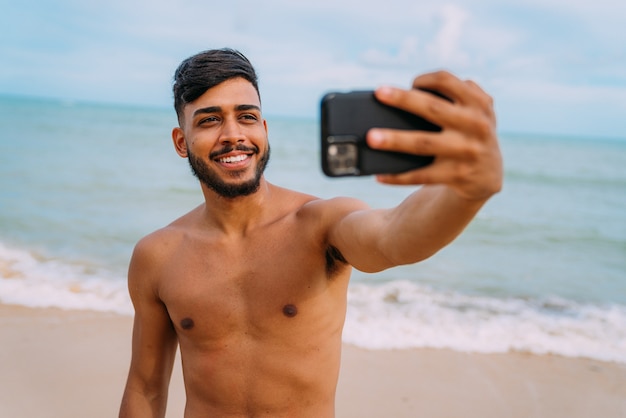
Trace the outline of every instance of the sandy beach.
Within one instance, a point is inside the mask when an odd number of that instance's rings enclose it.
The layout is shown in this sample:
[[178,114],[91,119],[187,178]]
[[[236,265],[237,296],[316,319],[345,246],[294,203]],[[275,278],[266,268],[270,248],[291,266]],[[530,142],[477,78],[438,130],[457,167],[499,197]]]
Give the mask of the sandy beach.
[[[337,398],[337,418],[422,417],[604,417],[626,417],[626,365],[552,356],[540,356],[521,353],[503,354],[472,354],[430,349],[387,351],[370,351],[345,345]],[[15,306],[0,305],[0,416],[9,418],[66,418],[81,417],[100,418],[116,416],[129,362],[132,318],[113,314],[51,309],[32,309]],[[184,405],[184,395],[180,365],[176,365],[172,379],[167,417],[181,417]]]

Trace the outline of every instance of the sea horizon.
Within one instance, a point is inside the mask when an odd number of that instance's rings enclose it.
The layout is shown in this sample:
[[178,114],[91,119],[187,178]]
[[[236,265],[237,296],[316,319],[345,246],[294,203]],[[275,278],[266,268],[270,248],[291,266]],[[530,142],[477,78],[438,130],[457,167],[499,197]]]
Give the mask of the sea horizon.
[[[38,102],[48,102],[60,105],[69,106],[96,106],[114,108],[127,108],[131,110],[162,111],[166,111],[174,115],[173,101],[171,105],[162,105],[133,102],[99,101],[93,101],[81,99],[63,98],[52,96],[44,96],[28,95],[4,93],[0,92],[0,100],[12,100]],[[508,130],[498,130],[499,135],[511,138],[520,137],[543,137],[555,139],[578,140],[582,140],[587,141],[591,139],[602,141],[615,141],[619,142],[626,141],[626,132],[612,136],[602,135],[596,135],[592,136],[578,133],[553,132]],[[305,115],[301,115],[274,113],[264,113],[264,117],[270,120],[276,119],[301,120],[312,122],[319,121],[319,114]]]

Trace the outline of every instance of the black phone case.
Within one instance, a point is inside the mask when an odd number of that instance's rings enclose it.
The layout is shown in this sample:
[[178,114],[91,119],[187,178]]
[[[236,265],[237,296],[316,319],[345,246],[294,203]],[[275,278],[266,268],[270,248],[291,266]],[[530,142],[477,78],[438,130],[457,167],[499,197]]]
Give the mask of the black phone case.
[[373,91],[358,91],[345,93],[328,93],[321,100],[321,141],[322,171],[329,177],[358,176],[386,173],[394,174],[426,166],[435,159],[431,156],[420,156],[395,152],[375,150],[366,145],[365,136],[368,130],[375,127],[408,130],[441,131],[440,127],[414,114],[382,104],[375,97]]

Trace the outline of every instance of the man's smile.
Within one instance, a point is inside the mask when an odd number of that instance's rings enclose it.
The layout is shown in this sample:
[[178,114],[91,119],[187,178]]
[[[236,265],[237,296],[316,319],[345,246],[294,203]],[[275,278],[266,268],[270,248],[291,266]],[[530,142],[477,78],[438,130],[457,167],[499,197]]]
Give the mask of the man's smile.
[[249,156],[251,155],[244,154],[240,154],[238,155],[228,156],[219,158],[218,160],[220,163],[231,164],[241,162],[251,157]]

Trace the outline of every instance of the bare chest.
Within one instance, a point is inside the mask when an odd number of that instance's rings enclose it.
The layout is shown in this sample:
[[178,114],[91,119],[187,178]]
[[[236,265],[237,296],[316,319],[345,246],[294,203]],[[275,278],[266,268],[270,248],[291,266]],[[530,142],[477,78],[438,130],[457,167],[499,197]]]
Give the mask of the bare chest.
[[305,236],[299,236],[291,231],[277,231],[273,233],[252,234],[240,240],[219,240],[187,239],[174,253],[160,277],[160,296],[165,304],[182,343],[186,337],[199,344],[221,344],[230,338],[245,335],[255,338],[284,338],[298,333],[300,329],[309,328],[314,322],[326,317],[330,320],[337,317],[337,311],[345,309],[340,280],[328,280],[324,250],[321,245]]

